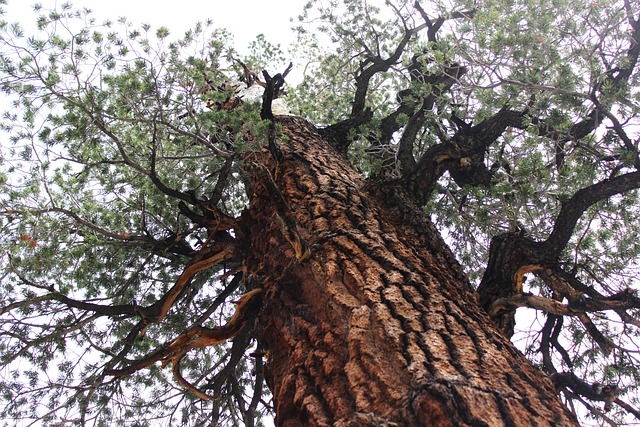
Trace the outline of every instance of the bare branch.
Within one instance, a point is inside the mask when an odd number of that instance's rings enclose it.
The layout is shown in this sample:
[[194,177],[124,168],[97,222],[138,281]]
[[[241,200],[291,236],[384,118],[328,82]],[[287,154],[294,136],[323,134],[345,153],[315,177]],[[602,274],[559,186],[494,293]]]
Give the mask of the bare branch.
[[563,204],[561,211],[555,221],[553,230],[548,238],[543,244],[543,249],[549,254],[549,258],[558,256],[568,242],[579,219],[587,209],[599,201],[604,200],[614,195],[640,188],[640,171],[636,171],[600,182],[584,188],[575,193],[573,197]]
[[409,42],[414,35],[426,27],[426,23],[415,28],[406,30],[402,38],[396,47],[395,51],[386,59],[382,59],[381,57],[369,56],[360,64],[360,72],[355,78],[356,86],[356,90],[352,106],[351,115],[353,117],[359,116],[365,109],[366,96],[371,78],[377,73],[387,71],[393,65],[397,63]]
[[[162,361],[163,366],[169,363],[173,363],[174,374],[179,383],[183,381],[188,384],[181,375],[179,369],[179,362],[186,353],[191,350],[218,344],[233,337],[243,329],[248,321],[255,313],[261,301],[261,289],[254,289],[241,297],[237,304],[236,310],[233,316],[225,325],[214,328],[207,328],[197,325],[192,327],[171,342],[163,346],[141,359],[122,369],[106,369],[105,374],[118,377],[127,375],[144,368],[158,361]],[[203,391],[202,398],[211,399]],[[188,387],[193,391],[192,386]]]

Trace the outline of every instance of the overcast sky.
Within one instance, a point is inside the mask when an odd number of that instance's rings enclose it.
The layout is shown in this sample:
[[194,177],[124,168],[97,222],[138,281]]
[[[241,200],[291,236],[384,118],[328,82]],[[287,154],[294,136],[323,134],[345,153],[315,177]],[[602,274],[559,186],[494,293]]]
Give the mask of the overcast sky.
[[[301,12],[306,0],[277,0],[273,1],[259,0],[225,1],[215,0],[74,0],[70,1],[76,8],[85,7],[92,9],[97,20],[110,19],[116,20],[118,17],[125,16],[134,24],[148,23],[154,27],[165,26],[169,28],[173,36],[178,37],[197,22],[212,19],[216,27],[226,28],[234,35],[235,47],[241,52],[259,34],[264,34],[270,43],[279,43],[285,52],[292,36],[290,18],[296,18]],[[5,21],[29,24],[34,22],[33,4],[39,3],[45,8],[50,9],[67,2],[64,0],[8,0],[8,5],[4,7],[6,12]]]

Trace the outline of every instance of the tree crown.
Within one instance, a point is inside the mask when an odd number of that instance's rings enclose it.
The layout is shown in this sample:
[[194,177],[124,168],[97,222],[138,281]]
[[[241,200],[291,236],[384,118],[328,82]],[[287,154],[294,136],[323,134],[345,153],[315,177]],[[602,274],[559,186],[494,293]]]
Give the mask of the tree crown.
[[[266,410],[260,358],[242,356],[256,344],[249,328],[226,343],[193,348],[172,362],[180,371],[173,376],[152,363],[139,368],[184,331],[226,323],[236,308],[227,302],[250,290],[242,271],[242,232],[237,223],[253,191],[246,168],[279,129],[260,117],[261,104],[238,99],[238,84],[266,83],[262,71],[283,72],[287,62],[281,49],[259,36],[245,55],[231,49],[229,34],[206,21],[176,40],[165,27],[135,26],[125,20],[99,23],[90,12],[66,4],[53,11],[36,6],[37,33],[29,36],[17,23],[0,22],[0,86],[6,97],[2,126],[0,231],[3,262],[1,360],[5,419],[40,419],[52,425],[62,418],[104,424],[117,420],[179,419],[194,425],[212,415],[252,423]],[[640,185],[639,102],[640,5],[633,0],[436,2],[348,1],[309,3],[300,15],[295,53],[304,76],[284,94],[294,112],[318,125],[321,134],[372,182],[406,191],[432,217],[479,292],[482,305],[512,335],[514,310],[527,307],[540,313],[516,332],[528,357],[555,380],[570,405],[584,404],[591,416],[613,423],[637,412],[640,374],[638,357],[640,217],[637,189]],[[617,387],[615,394],[584,390],[596,382]],[[607,414],[592,402],[597,400],[618,403]],[[204,407],[196,393],[219,398]]]

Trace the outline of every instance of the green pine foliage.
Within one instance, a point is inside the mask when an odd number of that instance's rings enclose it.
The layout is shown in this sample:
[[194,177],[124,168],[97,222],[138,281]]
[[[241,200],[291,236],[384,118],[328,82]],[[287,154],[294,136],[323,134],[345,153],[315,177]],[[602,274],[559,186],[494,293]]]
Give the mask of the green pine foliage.
[[[116,380],[101,374],[106,364],[123,354],[131,361],[173,339],[208,310],[216,311],[209,321],[218,325],[232,313],[228,305],[212,304],[226,288],[235,295],[243,293],[226,274],[231,267],[218,266],[212,275],[194,277],[191,295],[162,322],[139,331],[137,319],[122,315],[108,315],[68,305],[64,298],[103,305],[152,305],[176,282],[192,250],[208,239],[205,230],[195,226],[180,208],[179,201],[207,200],[224,215],[238,216],[248,201],[241,160],[266,143],[267,126],[259,121],[259,105],[249,104],[232,111],[210,107],[234,94],[225,84],[242,74],[237,58],[253,70],[282,69],[288,61],[282,48],[259,36],[244,56],[233,50],[231,35],[206,21],[178,38],[167,27],[135,26],[126,20],[100,22],[89,12],[64,3],[54,11],[35,6],[36,34],[29,34],[5,15],[0,25],[0,87],[2,94],[0,173],[0,324],[0,394],[4,402],[0,417],[7,426],[39,420],[44,425],[59,425],[63,421],[101,425],[202,425],[216,420],[221,425],[241,425],[260,360],[249,356],[234,364],[230,382],[216,385],[217,401],[202,402],[179,387],[170,374],[156,366]],[[486,148],[481,161],[491,173],[490,183],[464,185],[443,173],[425,206],[474,283],[479,284],[486,266],[491,237],[513,231],[540,241],[549,236],[562,206],[580,189],[639,168],[640,78],[633,51],[640,3],[636,0],[583,0],[419,2],[438,32],[432,35],[412,1],[333,1],[311,2],[302,10],[291,54],[301,75],[300,84],[286,89],[291,110],[321,126],[333,124],[352,116],[358,88],[354,79],[377,60],[398,56],[389,67],[372,75],[363,102],[372,112],[371,120],[351,132],[350,159],[366,177],[395,179],[403,174],[397,156],[402,134],[419,110],[423,121],[410,150],[417,160],[435,146],[506,109],[526,113],[521,124],[505,128]],[[608,297],[629,291],[637,300],[640,284],[640,210],[637,189],[599,201],[582,214],[558,262],[586,286]],[[588,383],[618,384],[621,400],[640,409],[639,305],[622,314],[613,310],[590,313],[591,321],[611,345],[607,350],[596,341],[577,317],[567,317],[559,324],[557,345],[548,355],[557,371],[571,371]],[[198,383],[219,373],[234,356],[233,343],[196,351],[183,362],[183,374]],[[531,311],[519,318],[515,341],[540,368],[546,368],[541,339],[548,314]],[[566,403],[589,423],[624,423],[633,416],[619,405],[604,413],[600,403],[565,394]],[[398,126],[389,140],[382,140],[382,125],[404,103],[414,106],[394,117]],[[540,278],[528,278],[524,290],[553,299],[554,295]],[[453,66],[465,69],[450,85],[432,76],[447,76]],[[581,132],[580,122],[597,122],[591,131]],[[144,333],[146,340],[127,340],[128,336]],[[403,45],[408,30],[420,27]],[[255,415],[258,423],[268,403]]]
[[[224,101],[229,94],[217,90],[226,82],[233,53],[229,34],[204,22],[173,42],[168,28],[135,27],[124,19],[114,22],[98,22],[89,11],[77,11],[67,4],[54,12],[37,7],[38,34],[28,37],[18,24],[2,22],[0,68],[4,112],[3,121],[1,213],[2,292],[3,312],[0,352],[4,424],[20,424],[39,419],[46,425],[59,425],[60,421],[101,425],[199,424],[212,417],[212,410],[169,381],[170,376],[157,367],[114,382],[101,374],[106,362],[122,351],[125,339],[136,330],[137,319],[91,313],[65,305],[63,297],[105,306],[124,304],[148,305],[158,300],[179,277],[189,254],[168,250],[170,241],[185,240],[184,248],[198,245],[206,236],[181,213],[172,194],[219,195],[215,205],[230,215],[240,214],[246,198],[236,157],[258,147],[266,131],[259,121],[259,104],[231,113],[206,108],[208,102]],[[221,269],[209,279],[197,276],[191,286],[202,289],[162,323],[146,328],[146,341],[136,341],[126,357],[141,357],[193,323],[192,313],[203,313],[228,284]],[[231,344],[214,348],[183,364],[185,371],[204,376],[215,375],[230,357]],[[224,387],[216,404],[222,424],[232,415],[232,391]],[[252,366],[239,366],[234,375],[241,393],[247,393]],[[232,313],[223,307],[212,321],[219,322]],[[229,170],[221,183],[221,169]]]

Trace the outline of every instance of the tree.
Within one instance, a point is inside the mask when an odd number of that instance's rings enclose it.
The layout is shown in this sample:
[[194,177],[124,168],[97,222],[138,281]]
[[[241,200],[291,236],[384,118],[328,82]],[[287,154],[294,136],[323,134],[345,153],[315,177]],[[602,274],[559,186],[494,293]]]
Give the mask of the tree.
[[[628,417],[640,418],[637,393],[640,376],[637,343],[640,302],[637,293],[640,176],[637,61],[640,48],[640,6],[630,0],[564,3],[555,1],[425,3],[397,1],[309,3],[301,17],[297,51],[309,57],[303,82],[286,95],[300,116],[274,116],[270,103],[280,93],[289,68],[279,62],[281,51],[260,37],[244,58],[230,48],[229,35],[204,23],[172,43],[167,28],[133,27],[125,20],[97,24],[88,11],[74,11],[69,4],[51,12],[37,7],[39,34],[28,38],[17,24],[2,23],[1,87],[12,104],[3,117],[3,128],[10,136],[2,151],[2,391],[5,422],[114,424],[258,425],[264,411],[273,408],[277,425],[573,425],[593,419],[614,425]],[[262,103],[240,99],[233,75],[266,88]],[[525,341],[523,356],[508,339]]]

